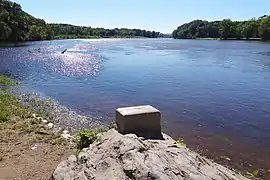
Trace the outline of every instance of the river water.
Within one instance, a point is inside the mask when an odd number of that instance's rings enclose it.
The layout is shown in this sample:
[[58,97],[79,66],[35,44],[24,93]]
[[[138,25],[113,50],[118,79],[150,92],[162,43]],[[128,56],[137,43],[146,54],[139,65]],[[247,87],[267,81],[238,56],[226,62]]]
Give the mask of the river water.
[[[148,104],[152,105],[162,111],[162,125],[164,131],[176,138],[184,138],[189,147],[226,164],[231,164],[248,169],[255,168],[266,173],[270,167],[270,44],[261,42],[233,41],[153,39],[100,39],[98,40],[65,40],[34,42],[28,43],[22,46],[4,48],[0,48],[0,72],[6,72],[10,73],[22,81],[25,87],[32,91],[39,92],[46,96],[54,99],[63,105],[81,114],[89,116],[106,123],[114,119],[116,107]],[[221,156],[230,157],[231,161],[226,160]],[[66,53],[60,54],[64,49],[68,49]]]

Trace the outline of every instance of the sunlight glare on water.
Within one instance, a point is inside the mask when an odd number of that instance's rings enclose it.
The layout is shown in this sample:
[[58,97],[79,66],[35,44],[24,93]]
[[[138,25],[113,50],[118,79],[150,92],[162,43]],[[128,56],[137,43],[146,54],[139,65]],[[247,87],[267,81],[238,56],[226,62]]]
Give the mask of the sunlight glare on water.
[[[28,43],[28,46],[0,49],[0,71],[10,73],[22,81],[25,87],[34,90],[54,99],[63,105],[81,114],[95,117],[100,121],[107,123],[114,119],[116,107],[149,104],[159,109],[162,113],[163,130],[176,138],[183,137],[191,147],[204,146],[207,152],[228,153],[236,159],[240,157],[245,160],[252,161],[254,165],[261,163],[270,156],[267,152],[270,148],[270,68],[269,43],[238,41],[220,41],[157,39],[103,39],[91,40],[65,40],[34,42]],[[264,166],[270,168],[270,162],[264,162]],[[64,54],[60,53],[67,48]],[[239,151],[244,152],[239,156]]]

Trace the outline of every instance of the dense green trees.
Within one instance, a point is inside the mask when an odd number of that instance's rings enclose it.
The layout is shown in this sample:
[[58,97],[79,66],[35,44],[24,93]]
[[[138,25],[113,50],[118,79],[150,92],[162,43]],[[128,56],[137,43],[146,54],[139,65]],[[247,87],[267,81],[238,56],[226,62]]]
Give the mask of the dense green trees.
[[60,39],[71,38],[88,38],[109,37],[144,37],[153,38],[162,37],[166,36],[158,32],[153,31],[149,31],[138,29],[129,29],[123,28],[119,29],[117,28],[113,29],[95,28],[88,27],[82,26],[76,26],[65,24],[48,24],[42,19],[38,19],[23,11],[20,5],[14,2],[7,0],[0,0],[0,41],[16,41],[39,40],[47,40],[56,38]]
[[[14,2],[7,0],[0,0],[0,41],[16,41],[39,40],[47,40],[57,38],[57,39],[74,38],[87,38],[110,37],[145,37],[149,38],[168,37],[168,35],[162,34],[159,32],[136,29],[117,28],[113,29],[95,28],[65,24],[48,24],[42,19],[38,19],[23,11],[20,5]],[[221,21],[214,21],[210,22],[201,20],[196,20],[182,25],[172,32],[173,38],[183,39],[206,38],[236,39],[249,39],[253,38],[264,40],[270,40],[270,16],[265,15],[257,19],[253,19],[246,21],[233,21],[229,19],[225,19]]]
[[270,40],[270,16],[265,15],[257,19],[253,19],[246,21],[233,21],[229,19],[225,19],[221,21],[215,21],[211,22],[199,20],[197,20],[184,24],[180,26],[175,30],[174,30],[172,34],[173,38],[183,39],[206,38],[210,38],[233,39],[242,39],[259,38],[263,40]]
[[260,19],[260,25],[258,30],[259,32],[260,37],[264,40],[270,40],[270,16]]
[[229,19],[224,19],[224,20],[220,22],[219,29],[220,36],[223,40],[224,39],[235,37],[235,34],[237,34],[236,31],[236,24],[232,21]]
[[14,2],[13,2],[6,0],[0,0],[0,41],[2,40],[15,41],[36,40],[51,39],[53,38],[53,34],[51,30],[47,25],[45,21],[41,19],[38,19],[34,17],[23,11],[20,5]]
[[123,28],[119,29],[117,28],[113,29],[95,28],[88,27],[82,26],[77,26],[66,24],[49,24],[49,25],[52,29],[54,32],[56,37],[64,38],[77,38],[98,37],[142,37],[153,38],[162,37],[163,35],[159,32],[142,30],[140,29],[129,29]]
[[240,29],[242,37],[244,37],[248,39],[254,37],[259,37],[258,30],[259,26],[259,22],[257,20],[253,19],[252,20],[244,22],[241,24],[241,28]]
[[220,37],[219,30],[219,28],[220,22],[218,21],[211,22],[199,20],[195,20],[195,21],[190,22],[178,27],[177,29],[173,31],[172,36],[175,38],[186,39],[190,39],[198,37],[203,38],[211,37],[212,38],[216,38]]

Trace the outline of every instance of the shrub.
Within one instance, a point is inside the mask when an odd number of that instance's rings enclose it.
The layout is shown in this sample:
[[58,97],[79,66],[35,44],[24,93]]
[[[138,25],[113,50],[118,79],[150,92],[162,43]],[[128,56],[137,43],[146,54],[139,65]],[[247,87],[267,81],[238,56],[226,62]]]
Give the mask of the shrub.
[[0,74],[0,85],[11,86],[16,85],[16,82],[12,79],[6,76]]
[[80,150],[87,147],[91,144],[96,140],[98,136],[97,137],[97,133],[96,131],[86,130],[82,130],[77,134],[76,139],[76,145],[77,149],[81,149]]
[[179,139],[175,142],[177,146],[185,146],[185,143],[183,139]]

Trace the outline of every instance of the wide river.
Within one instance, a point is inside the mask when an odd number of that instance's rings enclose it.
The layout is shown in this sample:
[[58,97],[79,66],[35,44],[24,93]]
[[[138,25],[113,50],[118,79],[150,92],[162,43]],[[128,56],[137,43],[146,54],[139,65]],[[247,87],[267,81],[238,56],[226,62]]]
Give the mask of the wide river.
[[[81,114],[86,115],[103,122],[109,122],[114,119],[116,107],[150,104],[162,111],[162,123],[164,131],[176,138],[184,138],[188,146],[210,157],[228,164],[232,163],[237,166],[248,168],[261,169],[265,174],[270,168],[270,44],[262,42],[191,40],[155,39],[101,39],[99,40],[65,40],[34,42],[29,43],[24,46],[5,48],[0,48],[0,72],[8,72],[19,78],[28,89],[41,93],[56,100],[61,104]],[[68,49],[66,53],[60,54],[64,49]]]

